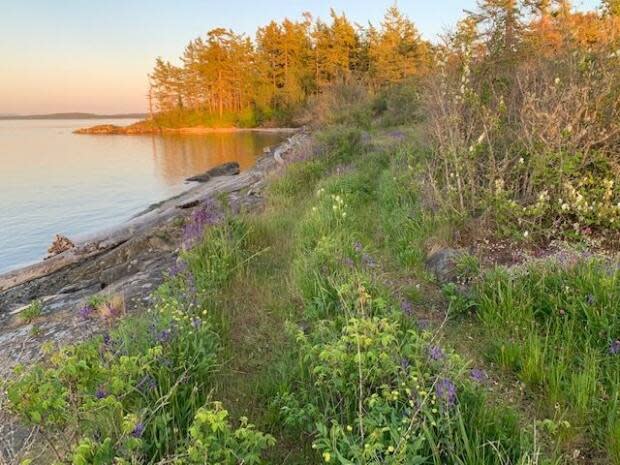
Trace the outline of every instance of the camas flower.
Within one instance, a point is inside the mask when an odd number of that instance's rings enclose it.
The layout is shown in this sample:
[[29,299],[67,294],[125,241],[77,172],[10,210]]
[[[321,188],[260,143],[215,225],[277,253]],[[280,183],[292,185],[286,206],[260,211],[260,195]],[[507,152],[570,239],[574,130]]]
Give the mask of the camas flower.
[[438,399],[442,400],[448,407],[455,405],[457,400],[457,390],[455,384],[450,380],[446,378],[437,381],[435,385],[435,393]]
[[87,305],[82,306],[78,311],[79,316],[83,319],[86,320],[90,318],[93,314],[95,312],[95,308],[89,304],[85,304]]
[[485,371],[481,369],[477,368],[474,368],[470,370],[470,378],[474,381],[480,383],[484,383],[488,378],[488,377]]
[[443,351],[439,346],[435,345],[428,347],[428,355],[431,360],[438,361],[442,360],[445,356],[445,355]]
[[404,298],[402,298],[400,304],[401,310],[408,316],[412,316],[413,314],[413,305],[408,299]]
[[616,355],[620,354],[620,340],[614,340],[616,341],[612,342],[609,348],[609,353],[612,355]]
[[187,265],[184,261],[180,260],[177,260],[170,268],[168,273],[171,278],[184,273],[187,269]]
[[145,429],[145,425],[143,423],[139,422],[140,423],[137,423],[131,433],[131,435],[135,438],[139,438],[142,436]]
[[155,379],[150,375],[145,375],[138,383],[136,387],[139,390],[143,392],[150,391],[154,390],[157,386],[157,383]]
[[106,397],[107,397],[107,392],[102,388],[100,388],[96,391],[95,396],[98,399],[102,399]]
[[206,226],[210,225],[214,225],[218,223],[223,219],[223,215],[214,200],[210,198],[206,198],[201,207],[194,211],[189,221],[186,225],[183,232],[183,245],[185,249],[189,249],[196,245],[203,237]]

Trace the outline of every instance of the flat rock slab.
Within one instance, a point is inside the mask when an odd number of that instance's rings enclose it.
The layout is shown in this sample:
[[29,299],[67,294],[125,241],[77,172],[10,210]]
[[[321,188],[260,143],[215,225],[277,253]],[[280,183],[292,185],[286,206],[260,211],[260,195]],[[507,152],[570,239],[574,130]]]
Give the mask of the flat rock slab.
[[232,176],[240,174],[240,167],[239,163],[235,162],[228,162],[217,166],[211,169],[200,175],[194,176],[186,179],[186,181],[204,183],[210,181],[212,178],[220,176]]

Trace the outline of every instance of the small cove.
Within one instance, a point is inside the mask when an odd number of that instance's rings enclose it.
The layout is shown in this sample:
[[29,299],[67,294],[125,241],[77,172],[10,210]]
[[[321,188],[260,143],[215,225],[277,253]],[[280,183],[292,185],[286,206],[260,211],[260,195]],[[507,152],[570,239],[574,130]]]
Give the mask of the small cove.
[[238,161],[243,171],[251,167],[266,147],[273,147],[288,135],[276,132],[228,132],[188,135],[183,134],[114,136],[77,135],[72,132],[81,127],[107,123],[125,125],[132,121],[62,120],[0,120],[0,246],[0,273],[38,261],[43,257],[55,234],[63,234],[75,239],[122,223],[151,205],[182,192],[192,185],[185,182],[186,178],[228,161]]

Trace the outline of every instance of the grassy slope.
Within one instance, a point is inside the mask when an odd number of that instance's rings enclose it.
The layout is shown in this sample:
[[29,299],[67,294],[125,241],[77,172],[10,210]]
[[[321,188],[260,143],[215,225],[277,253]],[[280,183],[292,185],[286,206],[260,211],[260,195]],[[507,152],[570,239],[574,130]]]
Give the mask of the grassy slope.
[[[405,141],[385,131],[374,132],[369,144],[355,128],[335,127],[319,135],[319,156],[293,164],[270,184],[265,212],[210,229],[201,244],[184,256],[193,284],[177,276],[159,292],[164,305],[155,311],[156,333],[174,321],[181,340],[163,343],[173,368],[154,371],[149,355],[160,336],[148,336],[151,316],[124,324],[115,336],[123,354],[140,354],[134,370],[126,374],[111,354],[104,370],[96,364],[99,342],[77,354],[92,361],[79,384],[59,368],[33,377],[15,390],[16,410],[33,421],[33,410],[40,411],[37,385],[69,385],[83,406],[92,401],[93,391],[112,372],[129,379],[113,393],[118,400],[106,421],[131,425],[124,433],[112,433],[118,453],[161,457],[173,453],[187,464],[198,445],[184,436],[198,408],[208,401],[221,401],[235,423],[245,415],[260,429],[276,436],[277,445],[267,449],[265,457],[271,463],[443,463],[467,464],[552,463],[575,445],[562,416],[553,417],[544,391],[523,383],[520,359],[529,356],[527,350],[515,353],[509,364],[489,355],[491,347],[512,339],[513,333],[500,331],[503,314],[492,320],[498,306],[487,298],[495,278],[469,300],[460,299],[450,310],[482,308],[481,319],[463,317],[447,320],[447,302],[423,266],[425,244],[450,231],[449,220],[422,208],[419,178],[423,155],[413,132]],[[605,463],[606,427],[592,439],[585,430],[589,456]],[[81,413],[68,425],[86,435],[103,430],[98,406],[86,429]],[[136,383],[146,374],[156,379],[157,392],[133,398]],[[224,435],[217,438],[218,447],[236,453],[221,463],[235,463],[241,445]],[[458,404],[452,407],[437,389],[447,378],[458,391]],[[136,422],[131,415],[142,417],[148,428],[140,443],[128,442]],[[487,367],[492,379],[472,382],[473,367]],[[542,426],[544,440],[534,430],[534,420],[551,419]],[[192,330],[194,315],[207,315],[198,331]],[[364,351],[356,353],[355,344],[362,336],[369,339]],[[617,386],[617,373],[611,365],[609,387]],[[196,297],[188,304],[186,300],[193,285]],[[43,413],[46,422],[55,411],[50,408]],[[613,439],[614,416],[608,417]],[[412,421],[403,431],[402,417]],[[178,379],[189,387],[179,391]],[[543,441],[544,456],[537,455]]]

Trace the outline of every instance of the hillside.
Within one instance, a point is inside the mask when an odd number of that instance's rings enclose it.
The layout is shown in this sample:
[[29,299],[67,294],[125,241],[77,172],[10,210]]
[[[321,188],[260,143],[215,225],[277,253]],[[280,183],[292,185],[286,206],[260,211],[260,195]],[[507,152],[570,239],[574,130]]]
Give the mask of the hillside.
[[[172,264],[156,287],[134,307],[125,301],[124,292],[96,279],[89,289],[68,282],[64,292],[88,290],[78,310],[61,312],[45,294],[11,313],[9,320],[22,347],[41,347],[38,363],[17,367],[4,386],[3,408],[25,438],[11,457],[26,463],[225,465],[334,463],[340,465],[537,465],[620,465],[620,123],[620,12],[610,1],[605,11],[573,13],[567,3],[519,5],[487,1],[461,21],[443,45],[428,49],[427,67],[419,67],[416,36],[403,18],[395,34],[388,19],[398,17],[391,8],[380,31],[368,32],[369,43],[384,43],[375,57],[403,70],[399,57],[412,67],[376,82],[376,66],[361,70],[340,61],[351,80],[334,78],[299,104],[310,133],[266,156],[271,169],[257,187],[202,196],[172,210],[187,213],[166,223],[167,230],[150,236],[143,251],[165,246]],[[94,336],[67,346],[49,342],[43,323],[52,317],[87,325]],[[261,28],[261,35],[273,38],[286,31],[299,38],[308,30],[290,21]],[[194,75],[192,95],[218,96],[218,81]],[[180,107],[160,117],[186,116],[183,96],[164,101]],[[292,74],[287,86],[273,85],[276,95],[295,97]],[[260,49],[278,55],[282,40],[267,41]],[[329,28],[351,31],[336,14]],[[146,263],[127,253],[124,266]],[[230,40],[232,48],[243,53],[245,40]],[[299,51],[318,42],[298,40]]]

